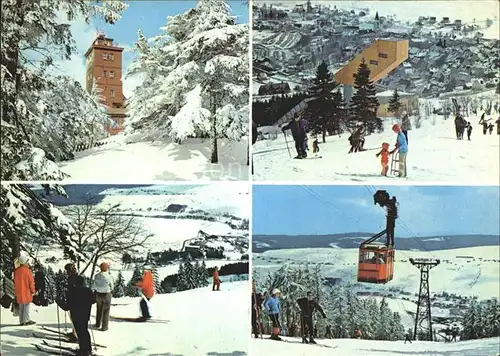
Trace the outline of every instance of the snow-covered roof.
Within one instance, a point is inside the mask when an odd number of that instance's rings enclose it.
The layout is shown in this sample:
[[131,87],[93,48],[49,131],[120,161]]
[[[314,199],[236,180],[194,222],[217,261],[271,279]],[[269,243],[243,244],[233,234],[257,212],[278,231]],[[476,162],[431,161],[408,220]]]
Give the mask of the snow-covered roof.
[[[395,92],[391,90],[387,90],[376,94],[377,97],[392,97],[394,93]],[[399,96],[411,96],[414,95],[410,93],[400,92],[398,91]]]

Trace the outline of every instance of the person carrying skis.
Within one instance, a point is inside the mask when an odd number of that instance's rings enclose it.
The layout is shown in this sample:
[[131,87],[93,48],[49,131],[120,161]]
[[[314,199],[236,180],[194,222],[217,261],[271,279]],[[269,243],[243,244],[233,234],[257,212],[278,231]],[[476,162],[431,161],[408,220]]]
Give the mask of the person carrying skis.
[[382,145],[382,148],[380,152],[376,154],[376,158],[377,157],[381,156],[381,162],[382,168],[381,175],[386,176],[387,176],[388,170],[389,154],[390,156],[389,148],[389,144],[384,142]]
[[19,321],[21,326],[32,325],[36,323],[30,319],[30,304],[33,300],[33,295],[36,293],[34,280],[32,272],[28,265],[28,256],[22,255],[14,260],[15,267],[13,280],[14,280],[15,295],[18,305]]
[[471,136],[472,130],[473,129],[470,122],[468,122],[466,126],[468,140],[470,141],[471,140]]
[[279,297],[281,293],[279,289],[275,288],[272,292],[271,296],[265,301],[264,306],[272,322],[273,327],[272,332],[270,339],[280,341],[281,339],[279,336],[281,327],[279,322],[280,304]]
[[154,295],[154,286],[152,273],[150,269],[146,268],[144,271],[142,278],[136,285],[139,289],[139,292],[141,296],[140,307],[142,316],[138,320],[144,322],[151,318],[149,311],[148,303]]
[[389,153],[393,154],[397,149],[399,152],[399,177],[406,177],[407,175],[406,161],[408,150],[408,146],[406,140],[406,138],[402,132],[398,124],[394,124],[392,128],[393,132],[397,134],[396,148]]
[[307,153],[305,149],[306,142],[307,138],[306,131],[306,120],[302,117],[303,113],[302,112],[299,116],[286,125],[281,128],[282,132],[285,133],[285,131],[289,129],[291,130],[293,139],[295,143],[295,147],[297,152],[295,159],[302,159],[307,157]]
[[95,328],[98,329],[100,328],[102,322],[102,327],[101,331],[108,331],[110,309],[111,305],[113,285],[113,281],[108,271],[109,267],[109,264],[103,261],[100,265],[100,271],[95,277],[93,282],[92,289],[95,294],[96,301],[97,307]]
[[256,339],[259,335],[259,330],[261,334],[262,333],[262,329],[258,317],[259,314],[262,309],[262,305],[265,299],[266,294],[265,292],[263,293],[252,293],[251,299],[252,307],[251,321],[252,323],[252,331]]
[[213,291],[220,291],[220,286],[221,282],[219,278],[219,273],[217,265],[214,269],[213,276]]
[[[312,319],[314,311],[318,311],[322,314],[323,318],[326,318],[326,314],[324,312],[322,308],[314,299],[312,292],[307,292],[307,297],[299,298],[297,302],[301,312],[301,322],[302,342],[307,343],[316,344],[314,337],[313,319]],[[306,333],[306,326],[307,328],[307,332],[309,335],[309,340],[307,340]]]
[[88,328],[92,306],[95,302],[94,296],[91,289],[85,286],[85,281],[83,277],[77,274],[75,265],[70,263],[65,266],[65,269],[68,274],[68,281],[65,299],[58,298],[56,301],[57,305],[62,309],[70,312],[70,318],[77,336],[79,347],[76,355],[81,356],[90,356],[92,352],[91,340]]

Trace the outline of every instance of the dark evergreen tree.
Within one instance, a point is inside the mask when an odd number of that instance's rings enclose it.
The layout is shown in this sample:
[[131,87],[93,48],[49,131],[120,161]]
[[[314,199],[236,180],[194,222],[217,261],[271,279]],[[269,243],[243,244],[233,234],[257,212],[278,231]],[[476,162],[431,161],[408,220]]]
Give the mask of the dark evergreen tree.
[[112,292],[112,296],[116,298],[118,298],[126,296],[127,286],[125,285],[125,281],[121,271],[119,271],[117,279],[115,283],[114,282],[114,287]]
[[137,286],[136,288],[137,283],[141,280],[142,276],[142,273],[138,266],[136,266],[133,272],[133,274],[131,278],[126,287],[126,296],[133,297],[137,296],[138,295]]
[[363,59],[361,62],[357,72],[355,75],[354,87],[356,91],[352,98],[349,110],[350,110],[349,126],[354,127],[360,122],[365,125],[367,133],[372,133],[376,131],[382,131],[383,128],[381,119],[377,117],[377,111],[379,107],[379,103],[375,95],[376,95],[375,89],[373,84],[369,79],[371,71],[370,70]]
[[46,275],[46,297],[49,304],[55,302],[56,290],[56,276],[52,268],[50,266],[47,268]]
[[199,266],[197,267],[198,271],[198,286],[201,287],[205,287],[209,285],[210,285],[209,279],[209,274],[208,274],[206,266],[205,261],[202,261],[202,263],[197,265]]
[[161,285],[161,279],[159,278],[159,274],[157,268],[153,268],[153,278],[155,293],[159,294],[163,294],[164,292],[164,291]]
[[67,287],[67,277],[66,273],[61,270],[59,270],[55,275],[54,281],[55,283],[55,299],[58,300],[65,300],[66,293]]
[[310,95],[316,99],[310,101],[308,105],[308,111],[312,118],[310,126],[315,134],[322,133],[323,144],[326,140],[326,136],[327,130],[331,132],[339,128],[340,124],[339,120],[341,116],[338,112],[342,110],[342,100],[339,102],[333,91],[338,85],[334,80],[333,76],[328,69],[327,63],[323,60],[317,68],[313,87],[310,88]]
[[401,112],[401,110],[403,106],[400,101],[400,97],[397,88],[393,91],[393,95],[390,100],[389,103],[388,111],[395,114],[399,119]]
[[177,291],[183,291],[188,289],[187,285],[186,276],[183,263],[180,263],[179,265],[178,274],[177,283],[176,287]]

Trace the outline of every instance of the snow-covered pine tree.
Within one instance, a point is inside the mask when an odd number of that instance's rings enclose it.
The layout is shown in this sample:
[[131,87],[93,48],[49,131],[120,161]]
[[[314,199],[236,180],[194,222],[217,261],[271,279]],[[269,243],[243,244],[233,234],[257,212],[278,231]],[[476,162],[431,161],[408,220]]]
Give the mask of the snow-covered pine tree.
[[377,111],[379,107],[379,103],[375,95],[376,94],[374,84],[369,80],[370,74],[370,70],[363,59],[361,62],[357,72],[355,75],[354,87],[356,90],[352,98],[352,101],[349,108],[350,119],[349,119],[351,127],[352,126],[359,122],[364,124],[368,133],[371,133],[382,130],[382,120],[377,117]]
[[392,314],[392,318],[390,324],[390,329],[389,340],[403,340],[404,338],[405,331],[403,326],[401,323],[401,318],[398,312],[393,312]]
[[142,273],[138,266],[137,265],[134,269],[133,274],[126,287],[126,296],[133,297],[137,296],[138,294],[136,284],[140,281],[142,277]]
[[110,23],[117,22],[127,5],[120,1],[104,0],[98,3],[93,3],[82,0],[69,1],[65,0],[42,1],[20,0],[6,0],[1,2],[1,24],[2,22],[0,80],[2,84],[1,107],[1,127],[0,134],[2,143],[0,176],[2,180],[61,180],[65,176],[55,163],[48,159],[45,152],[33,144],[44,133],[37,132],[38,122],[44,119],[38,108],[37,101],[38,93],[48,88],[49,83],[47,70],[51,68],[58,57],[70,59],[76,48],[69,25],[61,20],[60,13],[65,13],[69,22],[80,16],[87,18],[99,17]]
[[487,307],[483,309],[485,314],[484,320],[485,324],[485,337],[496,337],[500,336],[500,305],[497,298],[493,298],[488,301]]
[[395,114],[397,118],[400,118],[401,112],[403,106],[400,101],[400,97],[397,88],[394,91],[392,96],[389,102],[388,111]]
[[54,281],[55,283],[55,299],[58,300],[65,300],[66,293],[67,287],[67,277],[66,273],[61,270],[59,270],[55,275]]
[[205,287],[210,285],[209,279],[209,275],[207,271],[206,265],[204,259],[200,265],[197,261],[196,265],[198,280],[198,287]]
[[[38,196],[31,190],[30,186],[22,184],[2,184],[0,188],[0,216],[2,229],[0,233],[2,248],[0,255],[0,269],[7,275],[11,275],[12,271],[14,258],[20,255],[22,243],[27,247],[36,242],[38,245],[43,242],[47,244],[56,243],[64,246],[65,252],[70,259],[74,260],[77,253],[70,237],[74,230],[71,223],[60,210],[53,206],[53,204]],[[60,186],[47,187],[48,190],[55,189],[60,194],[66,194]]]
[[193,289],[198,287],[197,282],[198,284],[197,277],[197,272],[192,262],[191,263],[191,259],[187,259],[184,263],[184,270],[186,286],[187,290]]
[[112,293],[112,297],[118,298],[126,296],[127,285],[126,287],[125,282],[122,272],[121,273],[121,269],[118,273],[117,279],[116,279]]
[[152,272],[153,272],[153,278],[155,293],[158,294],[164,294],[163,288],[162,288],[161,284],[161,280],[159,276],[158,269],[155,267]]
[[376,311],[378,310],[378,306],[375,298],[370,297],[359,301],[361,305],[358,315],[358,321],[359,328],[362,332],[362,339],[375,339],[375,332],[378,318],[378,314]]
[[184,267],[184,265],[181,261],[181,263],[179,263],[179,267],[177,277],[176,291],[184,291],[188,289],[187,284],[186,275]]
[[379,305],[378,314],[378,318],[376,326],[375,337],[378,340],[390,340],[390,331],[389,327],[391,320],[393,316],[391,311],[388,306],[385,296],[381,301]]
[[51,266],[48,266],[46,274],[46,297],[49,304],[55,302],[56,290],[56,282],[55,280],[56,276]]
[[136,46],[138,57],[129,70],[129,75],[143,74],[144,84],[136,88],[130,103],[130,122],[127,132],[138,130],[152,138],[170,137],[178,143],[189,137],[212,137],[212,163],[217,163],[217,139],[222,137],[237,141],[247,134],[249,105],[248,98],[249,68],[248,55],[248,25],[235,24],[225,0],[199,0],[196,8],[188,10],[183,14],[169,17],[167,25],[163,29],[164,33],[156,38],[151,46],[141,31]]

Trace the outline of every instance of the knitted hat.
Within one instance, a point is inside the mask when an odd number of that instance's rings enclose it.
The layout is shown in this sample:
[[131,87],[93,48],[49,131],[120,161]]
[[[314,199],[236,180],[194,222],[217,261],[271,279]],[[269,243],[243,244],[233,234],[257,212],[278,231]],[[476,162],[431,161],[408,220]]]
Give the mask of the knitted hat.
[[400,126],[398,124],[394,124],[392,127],[392,130],[396,132],[399,132],[400,130]]

